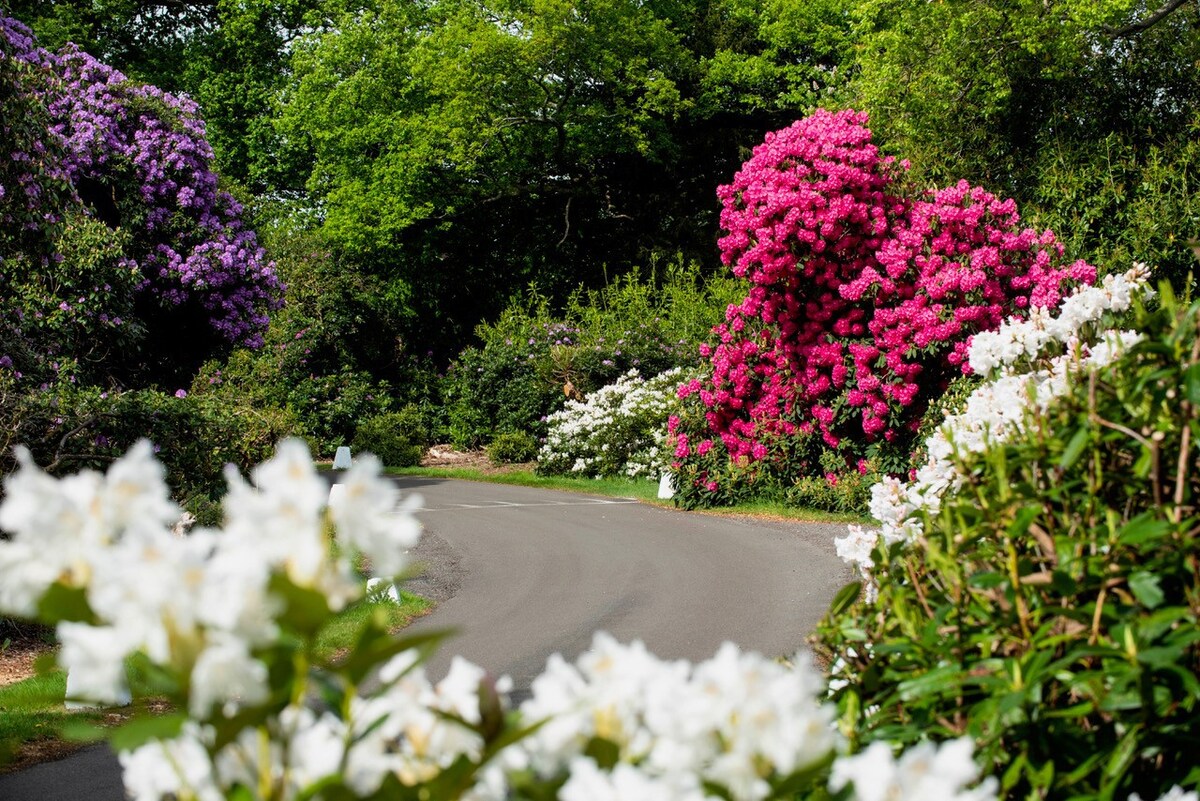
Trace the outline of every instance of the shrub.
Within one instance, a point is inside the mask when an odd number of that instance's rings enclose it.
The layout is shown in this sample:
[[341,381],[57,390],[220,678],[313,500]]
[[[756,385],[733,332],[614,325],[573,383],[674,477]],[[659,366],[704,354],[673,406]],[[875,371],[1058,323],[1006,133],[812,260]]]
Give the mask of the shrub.
[[722,308],[743,289],[743,282],[735,277],[704,278],[697,267],[677,262],[645,274],[637,269],[599,290],[574,293],[561,314],[553,314],[546,299],[534,295],[528,302],[511,305],[496,322],[478,327],[482,346],[465,349],[447,374],[444,388],[452,440],[460,447],[476,447],[500,431],[544,432],[544,418],[561,408],[568,398],[593,393],[633,369],[646,376],[677,367],[695,367],[699,361],[698,348],[715,322],[710,316],[712,308]]
[[425,433],[419,426],[419,419],[413,415],[414,408],[410,407],[408,411],[397,413],[388,413],[369,417],[358,425],[353,441],[354,452],[367,452],[375,454],[385,465],[396,467],[416,466],[425,452]]
[[497,435],[487,447],[488,458],[495,464],[502,464],[525,463],[533,460],[537,454],[537,443],[533,436],[524,432],[508,432]]
[[391,387],[389,383],[375,379],[365,371],[344,369],[333,373],[311,375],[298,382],[287,394],[288,407],[295,410],[307,437],[319,453],[332,454],[336,447],[351,442],[360,422],[372,417],[387,413],[391,405]]
[[871,488],[879,479],[878,474],[853,471],[839,474],[832,471],[821,477],[802,477],[786,492],[785,497],[789,505],[832,512],[860,514],[866,513]]
[[223,519],[223,513],[219,501],[208,495],[198,493],[188,496],[181,504],[183,508],[193,519],[193,525],[213,528],[221,526]]
[[564,409],[550,416],[546,440],[538,453],[538,472],[549,474],[574,472],[596,477],[625,475],[655,478],[666,468],[667,457],[663,450],[665,443],[665,426],[670,412],[676,405],[675,393],[682,376],[682,369],[676,368],[644,380],[636,370],[631,370],[614,383],[602,388],[583,401],[569,400]]
[[56,382],[37,392],[4,392],[4,381],[0,377],[0,424],[8,447],[0,457],[0,473],[9,473],[13,467],[11,446],[21,444],[29,448],[35,460],[56,475],[85,468],[102,469],[140,439],[150,439],[167,470],[169,482],[177,499],[218,494],[224,485],[223,468],[229,463],[244,471],[271,453],[279,439],[293,432],[296,421],[283,411],[221,402],[216,399],[190,396],[183,389],[174,394],[151,390],[111,391]]
[[532,312],[510,307],[495,324],[480,326],[477,332],[483,341],[482,346],[465,348],[448,370],[443,387],[451,441],[460,448],[476,448],[489,441],[500,431],[530,431],[537,428],[540,420],[560,406],[564,398],[562,385],[555,386],[544,373],[541,366],[549,363],[552,347],[571,347],[577,341],[578,331],[568,324],[551,321],[544,309]]
[[[1095,269],[1082,262],[1065,264],[1055,235],[1021,228],[1015,205],[965,183],[919,196],[904,180],[904,165],[879,155],[863,114],[819,112],[769,136],[728,186],[722,187],[722,261],[752,285],[742,303],[729,307],[714,344],[703,346],[712,373],[682,390],[695,408],[672,443],[682,464],[696,453],[690,443],[721,439],[718,455],[740,464],[775,459],[773,470],[799,476],[812,469],[811,447],[804,448],[797,466],[777,463],[790,446],[772,452],[775,439],[818,435],[817,446],[843,453],[847,465],[872,457],[887,471],[902,471],[923,412],[955,375],[969,370],[964,362],[968,339],[976,332],[996,328],[1004,317],[1032,307],[1053,306],[1071,284],[1095,280]],[[724,478],[694,465],[686,471],[692,488],[706,487]]]
[[[859,743],[876,740],[905,743],[970,735],[978,741],[986,773],[997,775],[1007,797],[1059,799],[1158,797],[1175,784],[1196,785],[1195,743],[1200,741],[1200,513],[1200,305],[1179,303],[1164,282],[1161,308],[1136,310],[1135,331],[1089,338],[1092,324],[1044,318],[1012,325],[972,345],[971,362],[984,376],[999,368],[999,376],[981,386],[929,446],[930,461],[909,485],[886,481],[873,492],[872,511],[883,526],[878,532],[852,530],[838,548],[866,570],[868,593],[855,602],[856,584],[843,593],[818,633],[819,648],[834,661],[843,726]],[[1087,293],[1087,307],[1120,309],[1132,286],[1118,279]],[[1071,341],[1076,335],[1084,342],[1063,356],[1019,369],[1038,343]]]

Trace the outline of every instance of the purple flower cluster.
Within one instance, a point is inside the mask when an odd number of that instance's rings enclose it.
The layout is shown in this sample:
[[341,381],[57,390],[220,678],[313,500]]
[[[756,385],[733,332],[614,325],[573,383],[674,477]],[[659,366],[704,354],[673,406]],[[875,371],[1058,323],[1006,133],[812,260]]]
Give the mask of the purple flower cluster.
[[[0,223],[4,239],[37,239],[44,228],[61,220],[55,203],[70,197],[70,190],[57,139],[49,134],[38,115],[45,109],[41,97],[30,85],[37,81],[42,68],[21,58],[32,51],[33,41],[27,29],[13,20],[0,16],[0,99],[4,113],[0,115],[0,200]],[[0,252],[0,261],[13,258],[14,249],[11,245]]]
[[[14,20],[0,17],[0,56],[23,62],[44,74],[45,82],[38,90],[51,118],[50,132],[61,153],[61,164],[56,167],[95,216],[132,234],[126,253],[128,264],[140,274],[139,292],[148,293],[167,307],[196,302],[207,312],[210,325],[229,343],[260,347],[270,311],[281,306],[282,286],[253,231],[244,227],[244,208],[228,193],[220,190],[212,165],[213,154],[194,101],[136,83],[71,44],[56,54],[37,47],[27,28]],[[30,198],[38,194],[37,186],[25,187]],[[58,211],[47,207],[46,216]]]

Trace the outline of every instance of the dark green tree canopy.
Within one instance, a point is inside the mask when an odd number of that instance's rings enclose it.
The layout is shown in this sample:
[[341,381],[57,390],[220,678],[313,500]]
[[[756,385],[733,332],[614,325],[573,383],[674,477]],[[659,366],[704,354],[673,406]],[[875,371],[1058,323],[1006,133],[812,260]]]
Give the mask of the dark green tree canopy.
[[591,286],[662,254],[681,254],[716,268],[716,187],[728,181],[761,137],[821,107],[866,110],[882,147],[911,157],[915,176],[933,186],[962,178],[1018,201],[1031,222],[1058,230],[1072,253],[1108,268],[1142,258],[1179,283],[1192,263],[1185,242],[1200,233],[1198,7],[1182,0],[1150,4],[1133,0],[863,0],[465,0],[14,0],[9,4],[51,47],[71,38],[139,79],[191,95],[201,107],[222,176],[277,217],[297,215],[288,228],[317,230],[335,265],[377,287],[371,303],[399,328],[385,336],[452,354],[480,320],[494,318],[509,298],[534,282],[559,299],[580,283]]
[[307,186],[322,212],[326,234],[362,268],[389,275],[396,299],[413,310],[414,337],[436,320],[439,331],[462,335],[481,317],[495,314],[508,294],[534,281],[556,293],[601,281],[609,264],[615,271],[658,254],[679,252],[714,263],[716,228],[715,186],[730,175],[747,147],[768,128],[812,108],[836,77],[839,37],[849,21],[833,4],[778,0],[759,11],[744,2],[635,2],[631,0],[439,0],[425,4],[381,0],[368,9],[345,11],[326,27],[297,41],[280,126],[289,147],[310,149],[314,160]]
[[1015,197],[1036,221],[1062,232],[1070,249],[1102,266],[1124,269],[1133,259],[1145,260],[1178,285],[1194,263],[1185,242],[1200,235],[1200,179],[1196,133],[1200,126],[1200,12],[1195,3],[1165,0],[1162,5],[1126,0],[995,0],[929,3],[918,0],[871,0],[854,5],[855,78],[849,100],[872,115],[872,124],[882,140],[910,155],[915,166],[935,182],[962,177]]

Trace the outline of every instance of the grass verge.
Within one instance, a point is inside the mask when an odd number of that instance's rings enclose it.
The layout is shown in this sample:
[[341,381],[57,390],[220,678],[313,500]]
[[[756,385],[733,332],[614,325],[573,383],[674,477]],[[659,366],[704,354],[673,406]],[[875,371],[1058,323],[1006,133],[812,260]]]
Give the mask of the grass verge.
[[[675,508],[672,501],[659,499],[657,482],[642,479],[569,477],[565,476],[541,476],[528,469],[492,471],[463,467],[412,467],[385,469],[388,475],[457,479],[634,499],[665,508]],[[746,516],[800,522],[863,523],[869,520],[859,515],[788,506],[777,502],[762,500],[738,504],[734,506],[696,510],[697,513],[734,516]]]
[[[56,668],[0,687],[0,773],[13,771],[67,756],[85,744],[63,737],[63,726],[78,724],[107,727],[118,725],[140,711],[160,712],[168,709],[165,702],[152,700],[124,708],[67,710],[64,705],[66,674],[60,669]],[[349,651],[372,615],[383,615],[390,630],[399,632],[415,618],[430,612],[433,605],[429,600],[401,591],[399,602],[367,599],[348,607],[319,633],[315,645],[317,657],[331,660]]]
[[430,612],[433,604],[425,598],[401,591],[398,603],[385,600],[364,600],[347,608],[320,631],[316,639],[315,648],[318,658],[325,660],[335,659],[349,650],[357,640],[372,615],[384,615],[389,630],[396,632],[404,628],[414,619]]

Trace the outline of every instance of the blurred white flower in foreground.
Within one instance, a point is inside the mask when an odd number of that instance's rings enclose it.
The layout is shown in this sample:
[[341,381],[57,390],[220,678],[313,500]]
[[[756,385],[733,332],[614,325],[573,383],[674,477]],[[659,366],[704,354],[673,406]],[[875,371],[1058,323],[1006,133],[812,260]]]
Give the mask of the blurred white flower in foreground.
[[855,801],[899,801],[903,799],[936,799],[940,801],[996,801],[998,784],[994,777],[989,777],[973,790],[966,786],[978,781],[980,771],[972,760],[973,744],[971,738],[961,738],[937,746],[926,741],[909,748],[897,759],[888,743],[873,742],[859,754],[837,760],[834,764],[829,784],[832,790],[837,791],[852,783]]
[[103,475],[90,470],[58,480],[37,469],[27,451],[18,452],[19,470],[5,480],[6,496],[0,507],[0,525],[11,537],[0,542],[0,613],[33,617],[41,598],[53,584],[84,593],[93,622],[59,622],[60,663],[74,674],[73,689],[84,700],[112,703],[126,695],[124,660],[136,652],[190,675],[190,711],[201,718],[214,708],[258,703],[268,695],[266,667],[253,652],[277,638],[280,602],[271,591],[271,573],[278,572],[298,586],[318,591],[335,610],[363,595],[363,582],[349,563],[356,548],[390,571],[401,572],[421,529],[375,460],[361,460],[352,472],[352,489],[333,515],[342,547],[336,556],[325,530],[328,490],[301,440],[282,441],[274,457],[253,470],[254,487],[229,467],[225,530],[198,529],[183,537],[171,534],[180,512],[170,500],[163,470],[147,442],[139,442]]
[[[639,642],[623,645],[604,633],[573,663],[554,655],[516,716],[505,717],[507,680],[491,684],[482,669],[457,657],[440,683],[429,681],[417,655],[378,631],[354,670],[311,659],[314,632],[282,616],[304,606],[321,608],[314,621],[365,596],[365,583],[349,564],[360,553],[388,576],[401,571],[420,529],[375,459],[361,459],[346,476],[346,491],[326,514],[327,491],[300,441],[287,441],[274,458],[252,471],[253,485],[230,470],[225,530],[198,529],[183,537],[170,533],[178,515],[147,445],[139,445],[103,475],[89,471],[60,481],[46,476],[22,454],[20,471],[7,481],[0,522],[12,537],[0,543],[0,614],[30,614],[56,584],[59,602],[79,605],[59,622],[60,660],[83,699],[116,703],[126,694],[126,659],[139,651],[178,682],[177,707],[190,716],[173,735],[120,752],[127,792],[134,801],[316,798],[328,791],[339,797],[389,797],[448,778],[451,796],[477,801],[505,800],[530,780],[565,801],[699,801],[715,789],[734,801],[760,801],[780,791],[781,783],[807,770],[820,777],[831,764],[835,781],[854,782],[859,799],[991,801],[990,782],[971,792],[962,788],[977,776],[968,741],[916,748],[894,761],[887,747],[874,745],[858,756],[835,759],[840,741],[821,675],[804,660],[792,668],[727,643],[704,663],[660,660]],[[363,680],[373,668],[376,681],[364,692]],[[313,703],[318,686],[327,705]]]
[[[1185,792],[1180,786],[1174,786],[1165,794],[1158,799],[1158,801],[1200,801],[1200,796],[1195,791],[1189,792]],[[1128,796],[1128,801],[1143,801],[1137,793]]]

